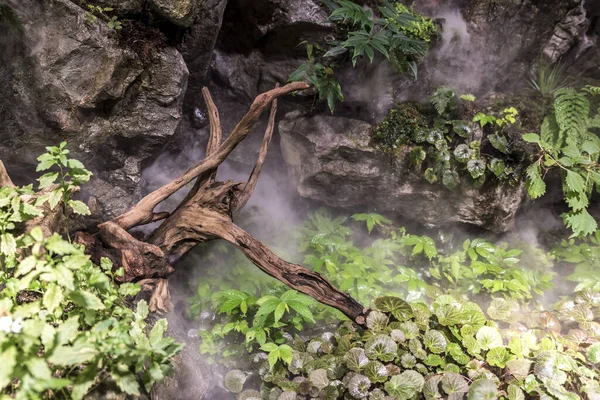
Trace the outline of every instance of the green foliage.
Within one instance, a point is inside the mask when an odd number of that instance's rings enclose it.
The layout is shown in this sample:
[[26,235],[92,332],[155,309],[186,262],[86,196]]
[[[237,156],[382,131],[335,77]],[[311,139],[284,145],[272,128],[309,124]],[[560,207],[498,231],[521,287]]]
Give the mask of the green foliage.
[[63,208],[63,213],[68,232],[69,221],[67,217],[69,208],[74,214],[85,215],[91,214],[88,208],[83,202],[72,199],[72,194],[83,184],[89,181],[92,173],[86,169],[80,161],[68,158],[69,151],[66,147],[68,143],[62,142],[58,147],[54,146],[46,148],[47,152],[41,155],[37,158],[39,162],[36,172],[54,170],[46,173],[38,178],[39,184],[39,190],[45,189],[45,194],[39,195],[34,206],[38,207],[43,205],[47,202],[51,211],[60,203]]
[[566,279],[578,283],[574,291],[580,291],[588,289],[600,292],[600,230],[597,230],[594,234],[582,240],[577,241],[574,239],[564,240],[552,250],[558,261],[574,264],[574,272]]
[[[431,95],[431,102],[440,117],[431,122],[417,109],[416,105],[409,103],[401,104],[391,110],[388,116],[371,131],[373,142],[383,150],[394,155],[402,155],[405,149],[410,149],[409,157],[411,165],[416,169],[423,170],[425,179],[431,183],[441,183],[449,189],[457,188],[463,180],[475,187],[481,187],[488,177],[500,180],[506,180],[514,184],[521,180],[515,159],[512,155],[513,144],[508,141],[506,131],[516,123],[518,112],[514,107],[507,107],[494,114],[477,113],[471,121],[461,120],[457,110],[458,106],[456,93],[452,88],[440,87]],[[477,122],[485,134],[483,141],[479,140]],[[475,97],[467,95],[458,98],[465,101],[472,101]],[[482,152],[482,147],[490,145],[491,149]]]
[[94,5],[87,5],[88,9],[85,14],[85,19],[86,23],[90,24],[94,24],[99,18],[106,21],[109,29],[114,30],[118,30],[122,29],[122,22],[118,20],[117,16],[112,16],[106,15],[114,10],[114,9],[110,7],[105,7]]
[[439,115],[442,116],[450,111],[449,107],[455,108],[454,102],[456,95],[454,89],[447,87],[440,87],[435,90],[431,97],[431,102],[434,106]]
[[[136,284],[115,285],[115,279],[123,274],[123,268],[115,269],[108,259],[102,259],[101,267],[94,265],[81,247],[63,240],[57,233],[45,238],[41,228],[36,227],[27,232],[24,223],[42,214],[39,206],[47,202],[52,207],[69,205],[75,212],[87,210],[69,198],[79,183],[86,182],[90,175],[79,162],[67,158],[66,143],[58,147],[50,147],[40,158],[39,172],[56,166],[60,172],[44,174],[40,179],[40,187],[54,189],[44,195],[35,194],[31,188],[0,188],[0,228],[2,232],[0,284],[0,357],[3,363],[0,373],[0,390],[10,398],[47,398],[58,393],[63,397],[80,399],[102,381],[113,381],[121,391],[131,395],[138,395],[151,389],[154,383],[163,379],[173,369],[170,360],[183,347],[164,335],[167,327],[167,320],[158,320],[150,332],[145,320],[148,315],[148,307],[145,301],[138,302],[136,311],[129,309],[126,304],[127,298],[138,293],[140,289]],[[58,178],[59,184],[51,186]],[[29,202],[37,197],[35,204]]]
[[[198,314],[201,309],[211,308],[227,316],[226,322],[215,324],[210,331],[202,331],[203,343],[199,349],[202,354],[217,356],[237,356],[237,351],[244,349],[237,343],[245,343],[246,348],[250,350],[257,346],[262,347],[269,345],[268,340],[281,343],[283,336],[283,328],[290,327],[291,329],[302,330],[305,324],[315,323],[313,312],[316,302],[311,298],[292,290],[284,291],[285,285],[277,284],[271,294],[257,298],[246,292],[232,289],[216,292],[212,296],[206,295],[205,299],[209,299],[211,305],[204,303],[196,304]],[[274,351],[272,357],[286,356],[285,347],[282,353]],[[235,343],[229,346],[225,343],[225,337],[229,343]],[[193,298],[188,301],[192,303],[197,300]]]
[[[579,328],[585,330],[591,345],[587,345],[582,332],[575,338],[572,332],[564,332],[559,328],[549,332],[541,322],[531,320],[517,335],[506,322],[489,320],[477,304],[459,300],[447,295],[442,295],[429,302],[406,302],[398,297],[375,300],[376,313],[389,322],[372,330],[363,330],[347,322],[340,325],[335,331],[306,341],[297,337],[286,351],[287,361],[281,357],[257,358],[257,369],[262,381],[261,393],[290,393],[290,398],[310,394],[311,398],[332,399],[346,398],[357,399],[383,399],[446,398],[493,399],[503,392],[510,399],[541,396],[545,398],[594,398],[599,371],[600,355],[596,334],[588,321],[579,321]],[[559,302],[555,317],[567,321],[574,316]],[[585,308],[590,311],[600,306],[597,295],[595,300],[583,302]],[[313,351],[311,343],[328,343],[327,351]],[[399,308],[412,310],[398,320],[392,311]],[[281,352],[282,345],[270,344],[263,349],[269,352]],[[242,389],[241,385],[235,385],[234,393]],[[246,377],[240,370],[234,372],[241,377]]]
[[537,69],[537,74],[531,76],[528,82],[532,89],[538,92],[543,96],[552,96],[557,91],[567,86],[569,79],[565,74],[565,66],[559,62],[554,63],[550,63],[540,56]]
[[[318,61],[315,55],[315,47],[311,44],[307,44],[307,61],[298,67],[289,77],[289,81],[306,81],[311,83],[317,90],[320,99],[326,100],[331,112],[334,113],[336,101],[343,101],[344,97],[339,82],[335,79],[332,67]],[[316,51],[320,51],[319,46]]]
[[573,236],[585,236],[594,233],[598,227],[597,223],[587,210],[590,198],[594,190],[598,191],[600,187],[600,168],[598,161],[600,154],[600,138],[591,130],[598,128],[594,122],[599,118],[597,113],[591,115],[590,106],[586,93],[594,93],[593,88],[584,92],[579,92],[571,88],[566,88],[555,91],[554,113],[546,117],[541,127],[539,134],[532,133],[522,136],[525,141],[536,144],[539,148],[539,155],[536,161],[527,169],[527,187],[529,195],[534,199],[543,195],[547,189],[543,178],[550,169],[559,169],[563,179],[563,192],[570,211],[564,214],[563,218],[566,224],[573,232]]
[[436,31],[434,21],[416,13],[411,9],[399,3],[393,4],[386,0],[377,8],[377,15],[350,0],[330,0],[324,2],[332,11],[328,19],[340,26],[345,33],[342,40],[330,43],[330,49],[314,53],[315,46],[307,43],[308,60],[290,75],[289,81],[307,81],[317,88],[320,99],[326,99],[332,113],[334,110],[336,101],[343,101],[343,95],[338,81],[334,78],[335,60],[348,53],[353,65],[366,56],[372,63],[377,53],[385,57],[400,73],[411,73],[416,79],[418,62],[426,55],[429,41]]

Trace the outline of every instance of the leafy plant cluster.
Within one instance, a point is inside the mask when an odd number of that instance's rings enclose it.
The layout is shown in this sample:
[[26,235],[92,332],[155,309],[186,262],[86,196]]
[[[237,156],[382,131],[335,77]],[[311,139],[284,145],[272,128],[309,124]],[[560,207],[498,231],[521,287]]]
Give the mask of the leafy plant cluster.
[[320,212],[310,216],[302,233],[301,251],[305,254],[305,264],[322,273],[335,284],[362,302],[369,302],[375,297],[398,292],[401,287],[409,298],[414,298],[435,287],[455,291],[460,294],[500,296],[510,299],[529,300],[535,295],[552,288],[553,274],[551,257],[538,248],[523,244],[518,248],[509,248],[507,244],[495,244],[480,238],[465,240],[458,249],[452,249],[447,246],[437,246],[434,239],[425,235],[421,236],[407,233],[404,228],[395,229],[388,220],[377,214],[355,214],[352,219],[366,222],[369,233],[377,225],[383,233],[372,239],[369,245],[359,247],[353,242],[352,231],[343,217],[331,218]]
[[118,30],[122,29],[122,22],[118,20],[118,16],[111,16],[107,14],[115,10],[110,7],[103,7],[101,6],[88,4],[87,9],[85,13],[85,22],[91,25],[92,24],[96,23],[98,19],[100,19],[106,22],[109,29],[114,30]]
[[[201,354],[207,355],[210,362],[232,356],[239,358],[240,352],[251,351],[259,347],[271,346],[284,343],[284,329],[295,331],[301,331],[307,324],[315,322],[312,310],[317,308],[314,300],[293,290],[288,290],[278,295],[270,294],[257,298],[246,292],[235,290],[225,290],[214,294],[212,298],[214,310],[225,317],[221,322],[217,322],[211,329],[200,332],[202,343],[200,347]],[[272,362],[276,362],[276,357],[285,357],[285,346],[281,353],[274,352],[272,356]],[[278,285],[276,293],[281,291],[283,285]]]
[[[505,245],[495,245],[482,239],[466,240],[460,249],[450,250],[445,246],[438,247],[431,237],[408,234],[404,229],[393,228],[390,221],[378,214],[355,214],[352,218],[356,223],[364,224],[373,237],[369,242],[358,245],[353,242],[364,234],[355,234],[350,223],[343,217],[332,218],[322,211],[311,215],[305,225],[298,233],[306,265],[323,274],[335,285],[365,304],[379,296],[401,293],[411,299],[448,292],[460,297],[470,293],[488,303],[494,298],[505,299],[513,308],[517,300],[526,301],[545,290],[552,288],[551,258],[539,249],[523,245],[521,249],[509,248]],[[188,299],[190,318],[202,320],[200,352],[210,359],[228,365],[239,361],[240,353],[252,351],[268,343],[285,344],[286,336],[326,322],[346,319],[343,315],[287,288],[279,282],[263,274],[252,275],[256,269],[243,257],[237,258],[235,254],[224,253],[228,267],[213,259],[213,265],[197,286],[197,294]],[[222,275],[223,268],[227,268],[228,274]]]
[[[536,397],[547,399],[593,399],[600,395],[598,380],[600,357],[598,322],[593,320],[600,304],[600,294],[591,292],[581,292],[572,299],[560,302],[552,312],[545,312],[525,325],[509,324],[511,312],[501,298],[487,310],[490,320],[476,303],[458,300],[448,295],[437,296],[433,302],[407,302],[398,297],[386,296],[375,300],[364,331],[348,322],[344,323],[334,332],[327,332],[307,340],[297,336],[287,344],[263,346],[264,353],[255,354],[255,367],[262,381],[261,392],[251,389],[243,390],[247,374],[239,370],[230,371],[225,377],[224,384],[232,393],[239,393],[238,399],[270,399],[287,400],[310,397],[327,400],[340,399],[398,400],[447,398],[476,400],[501,398],[512,400]],[[559,319],[565,322],[565,326],[560,325]]]
[[428,43],[436,32],[436,27],[432,20],[415,12],[411,8],[396,2],[385,0],[378,6],[375,13],[368,9],[349,0],[324,0],[323,2],[332,10],[328,20],[337,24],[341,32],[342,40],[328,43],[328,50],[312,44],[307,44],[307,52],[308,60],[289,76],[289,81],[309,81],[317,90],[320,99],[325,99],[331,111],[335,110],[335,102],[344,100],[340,85],[334,75],[339,60],[346,56],[350,58],[353,65],[366,56],[372,63],[377,52],[387,59],[393,67],[401,73],[411,73],[416,79],[417,73],[417,64],[427,53]]
[[4,187],[0,189],[0,361],[0,391],[6,398],[31,399],[57,397],[80,399],[100,384],[114,382],[120,390],[133,396],[148,393],[154,383],[164,378],[172,369],[171,358],[181,350],[181,345],[164,336],[167,326],[166,320],[159,320],[150,331],[145,321],[148,314],[147,304],[141,300],[134,311],[127,307],[128,298],[137,294],[141,288],[134,284],[115,285],[115,277],[123,275],[123,268],[115,269],[109,259],[103,259],[100,266],[94,265],[81,247],[71,243],[57,234],[46,237],[40,227],[26,227],[49,210],[44,208],[68,207],[77,213],[88,213],[87,207],[82,203],[71,199],[71,194],[77,190],[77,185],[88,180],[90,174],[79,161],[67,158],[66,144],[62,143],[59,147],[48,147],[48,152],[40,156],[38,171],[58,169],[39,178],[41,192],[35,192],[31,186],[18,188]]
[[373,141],[385,151],[394,154],[408,151],[408,158],[413,166],[420,170],[424,169],[424,178],[431,183],[439,182],[449,189],[456,188],[460,183],[462,173],[473,187],[481,187],[488,176],[516,183],[519,179],[519,171],[511,156],[514,144],[510,143],[507,133],[516,122],[518,111],[512,106],[491,114],[478,112],[469,120],[462,119],[458,110],[459,105],[464,107],[475,101],[475,97],[469,94],[458,96],[454,89],[442,87],[436,90],[430,98],[437,115],[430,121],[412,104],[408,103],[402,104],[391,110],[389,115],[372,132]]
[[600,89],[596,87],[587,87],[579,91],[572,88],[556,90],[553,107],[553,113],[546,117],[538,133],[530,133],[523,135],[523,139],[538,146],[539,152],[536,160],[527,170],[527,189],[531,199],[537,199],[546,193],[546,184],[544,179],[549,171],[558,171],[562,178],[564,196],[570,210],[563,215],[564,222],[573,232],[573,236],[583,236],[593,234],[598,228],[597,222],[587,210],[592,192],[600,190],[600,167],[598,163],[600,152],[600,140],[594,130],[600,129],[600,112],[591,110],[589,96],[600,95]]

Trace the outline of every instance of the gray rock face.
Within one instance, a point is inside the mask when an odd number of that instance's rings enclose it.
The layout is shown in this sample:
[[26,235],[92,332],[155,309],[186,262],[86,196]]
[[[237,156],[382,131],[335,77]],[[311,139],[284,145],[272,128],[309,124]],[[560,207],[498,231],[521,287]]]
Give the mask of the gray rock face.
[[108,7],[113,8],[114,12],[118,14],[126,14],[139,13],[142,11],[145,1],[146,0],[91,0],[87,3],[98,5],[104,7]]
[[469,188],[464,185],[452,190],[428,183],[419,172],[409,165],[408,155],[409,149],[401,156],[394,160],[370,146],[369,124],[357,120],[324,116],[288,118],[279,124],[282,153],[292,179],[295,183],[300,196],[320,201],[330,206],[346,208],[368,205],[382,211],[398,214],[429,226],[437,226],[457,222],[469,224],[500,232],[510,228],[523,197],[523,186],[513,187],[506,185],[486,185],[480,189]]
[[[181,104],[186,86],[188,72],[181,56],[175,49],[167,47],[157,49],[151,60],[143,60],[131,49],[120,44],[118,37],[100,21],[90,25],[84,22],[84,10],[66,0],[48,2],[4,0],[17,22],[10,25],[11,33],[0,42],[0,53],[4,59],[0,66],[0,78],[5,84],[0,89],[0,93],[5,100],[0,104],[0,120],[5,121],[0,127],[0,156],[8,166],[9,172],[30,179],[38,155],[44,151],[44,147],[67,140],[75,157],[83,160],[95,174],[96,183],[88,185],[90,192],[98,195],[108,215],[121,211],[130,204],[132,198],[123,196],[137,191],[142,165],[154,155],[174,133],[181,116]],[[5,19],[0,24],[9,25]]]
[[185,27],[190,26],[193,20],[196,3],[204,1],[202,0],[149,0],[150,7],[153,7],[156,12],[167,19],[174,24]]
[[[330,24],[326,22],[327,14],[318,0],[231,0],[228,5],[222,30],[219,35],[219,48],[229,52],[237,52],[247,54],[257,47],[266,53],[284,55],[303,55],[304,50],[297,47],[300,42],[304,40],[321,43],[326,35],[331,34],[332,28]],[[243,31],[243,35],[238,34]]]

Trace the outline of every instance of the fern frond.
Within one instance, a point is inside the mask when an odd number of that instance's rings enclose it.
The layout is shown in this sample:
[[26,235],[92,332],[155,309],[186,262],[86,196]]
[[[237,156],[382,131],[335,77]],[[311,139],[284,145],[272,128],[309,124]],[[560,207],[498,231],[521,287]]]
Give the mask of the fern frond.
[[334,10],[329,17],[329,20],[333,22],[347,22],[352,25],[359,26],[363,29],[372,30],[374,26],[374,21],[372,20],[370,11],[365,10],[363,7],[351,1],[345,0],[336,0],[339,6],[339,7]]
[[443,115],[451,101],[455,96],[455,92],[452,88],[446,87],[439,87],[432,95],[430,101],[434,106],[439,115]]
[[557,152],[563,146],[564,140],[564,135],[561,134],[562,132],[557,123],[554,115],[550,115],[545,118],[542,124],[540,132],[540,136],[543,142],[549,145],[549,148],[556,149]]
[[592,95],[600,95],[600,87],[596,86],[586,85],[582,90]]
[[557,91],[555,94],[554,108],[556,120],[561,132],[565,139],[565,142],[569,145],[577,147],[581,145],[583,135],[587,130],[589,123],[589,117],[590,107],[588,99],[582,94],[571,88],[565,88]]

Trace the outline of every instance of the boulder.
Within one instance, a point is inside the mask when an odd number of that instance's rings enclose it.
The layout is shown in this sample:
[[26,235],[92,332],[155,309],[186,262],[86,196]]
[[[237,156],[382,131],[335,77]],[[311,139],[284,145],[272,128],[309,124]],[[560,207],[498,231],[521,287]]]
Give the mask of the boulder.
[[236,52],[248,54],[254,49],[260,49],[267,54],[290,55],[304,55],[304,49],[297,45],[304,40],[320,43],[333,32],[332,27],[327,21],[327,13],[318,0],[230,0],[225,11],[223,27],[219,35],[218,47],[228,52]]
[[410,165],[408,158],[409,148],[397,157],[391,158],[370,145],[370,124],[353,119],[327,116],[293,117],[287,118],[279,124],[281,150],[291,178],[295,184],[300,196],[322,202],[332,207],[349,208],[367,206],[371,209],[408,218],[430,227],[459,222],[499,232],[506,231],[512,227],[516,213],[523,199],[524,189],[523,185],[512,186],[495,182],[487,184],[478,189],[461,185],[453,190],[429,183],[423,178],[423,174]]
[[197,1],[195,0],[149,0],[150,5],[154,11],[174,24],[179,26],[186,27],[190,26],[192,24]]
[[80,159],[94,172],[96,181],[86,187],[93,194],[98,195],[108,216],[122,211],[129,206],[138,187],[141,168],[160,150],[175,131],[181,116],[181,105],[186,86],[188,73],[185,63],[177,50],[159,43],[154,45],[151,57],[142,57],[121,38],[118,32],[108,29],[105,22],[99,20],[92,24],[85,22],[85,11],[70,1],[58,0],[50,2],[1,0],[3,11],[0,15],[0,30],[11,32],[0,40],[0,79],[7,84],[0,86],[0,120],[4,121],[0,128],[0,157],[20,184],[33,181],[37,155],[43,153],[45,147],[67,140],[73,156]]

